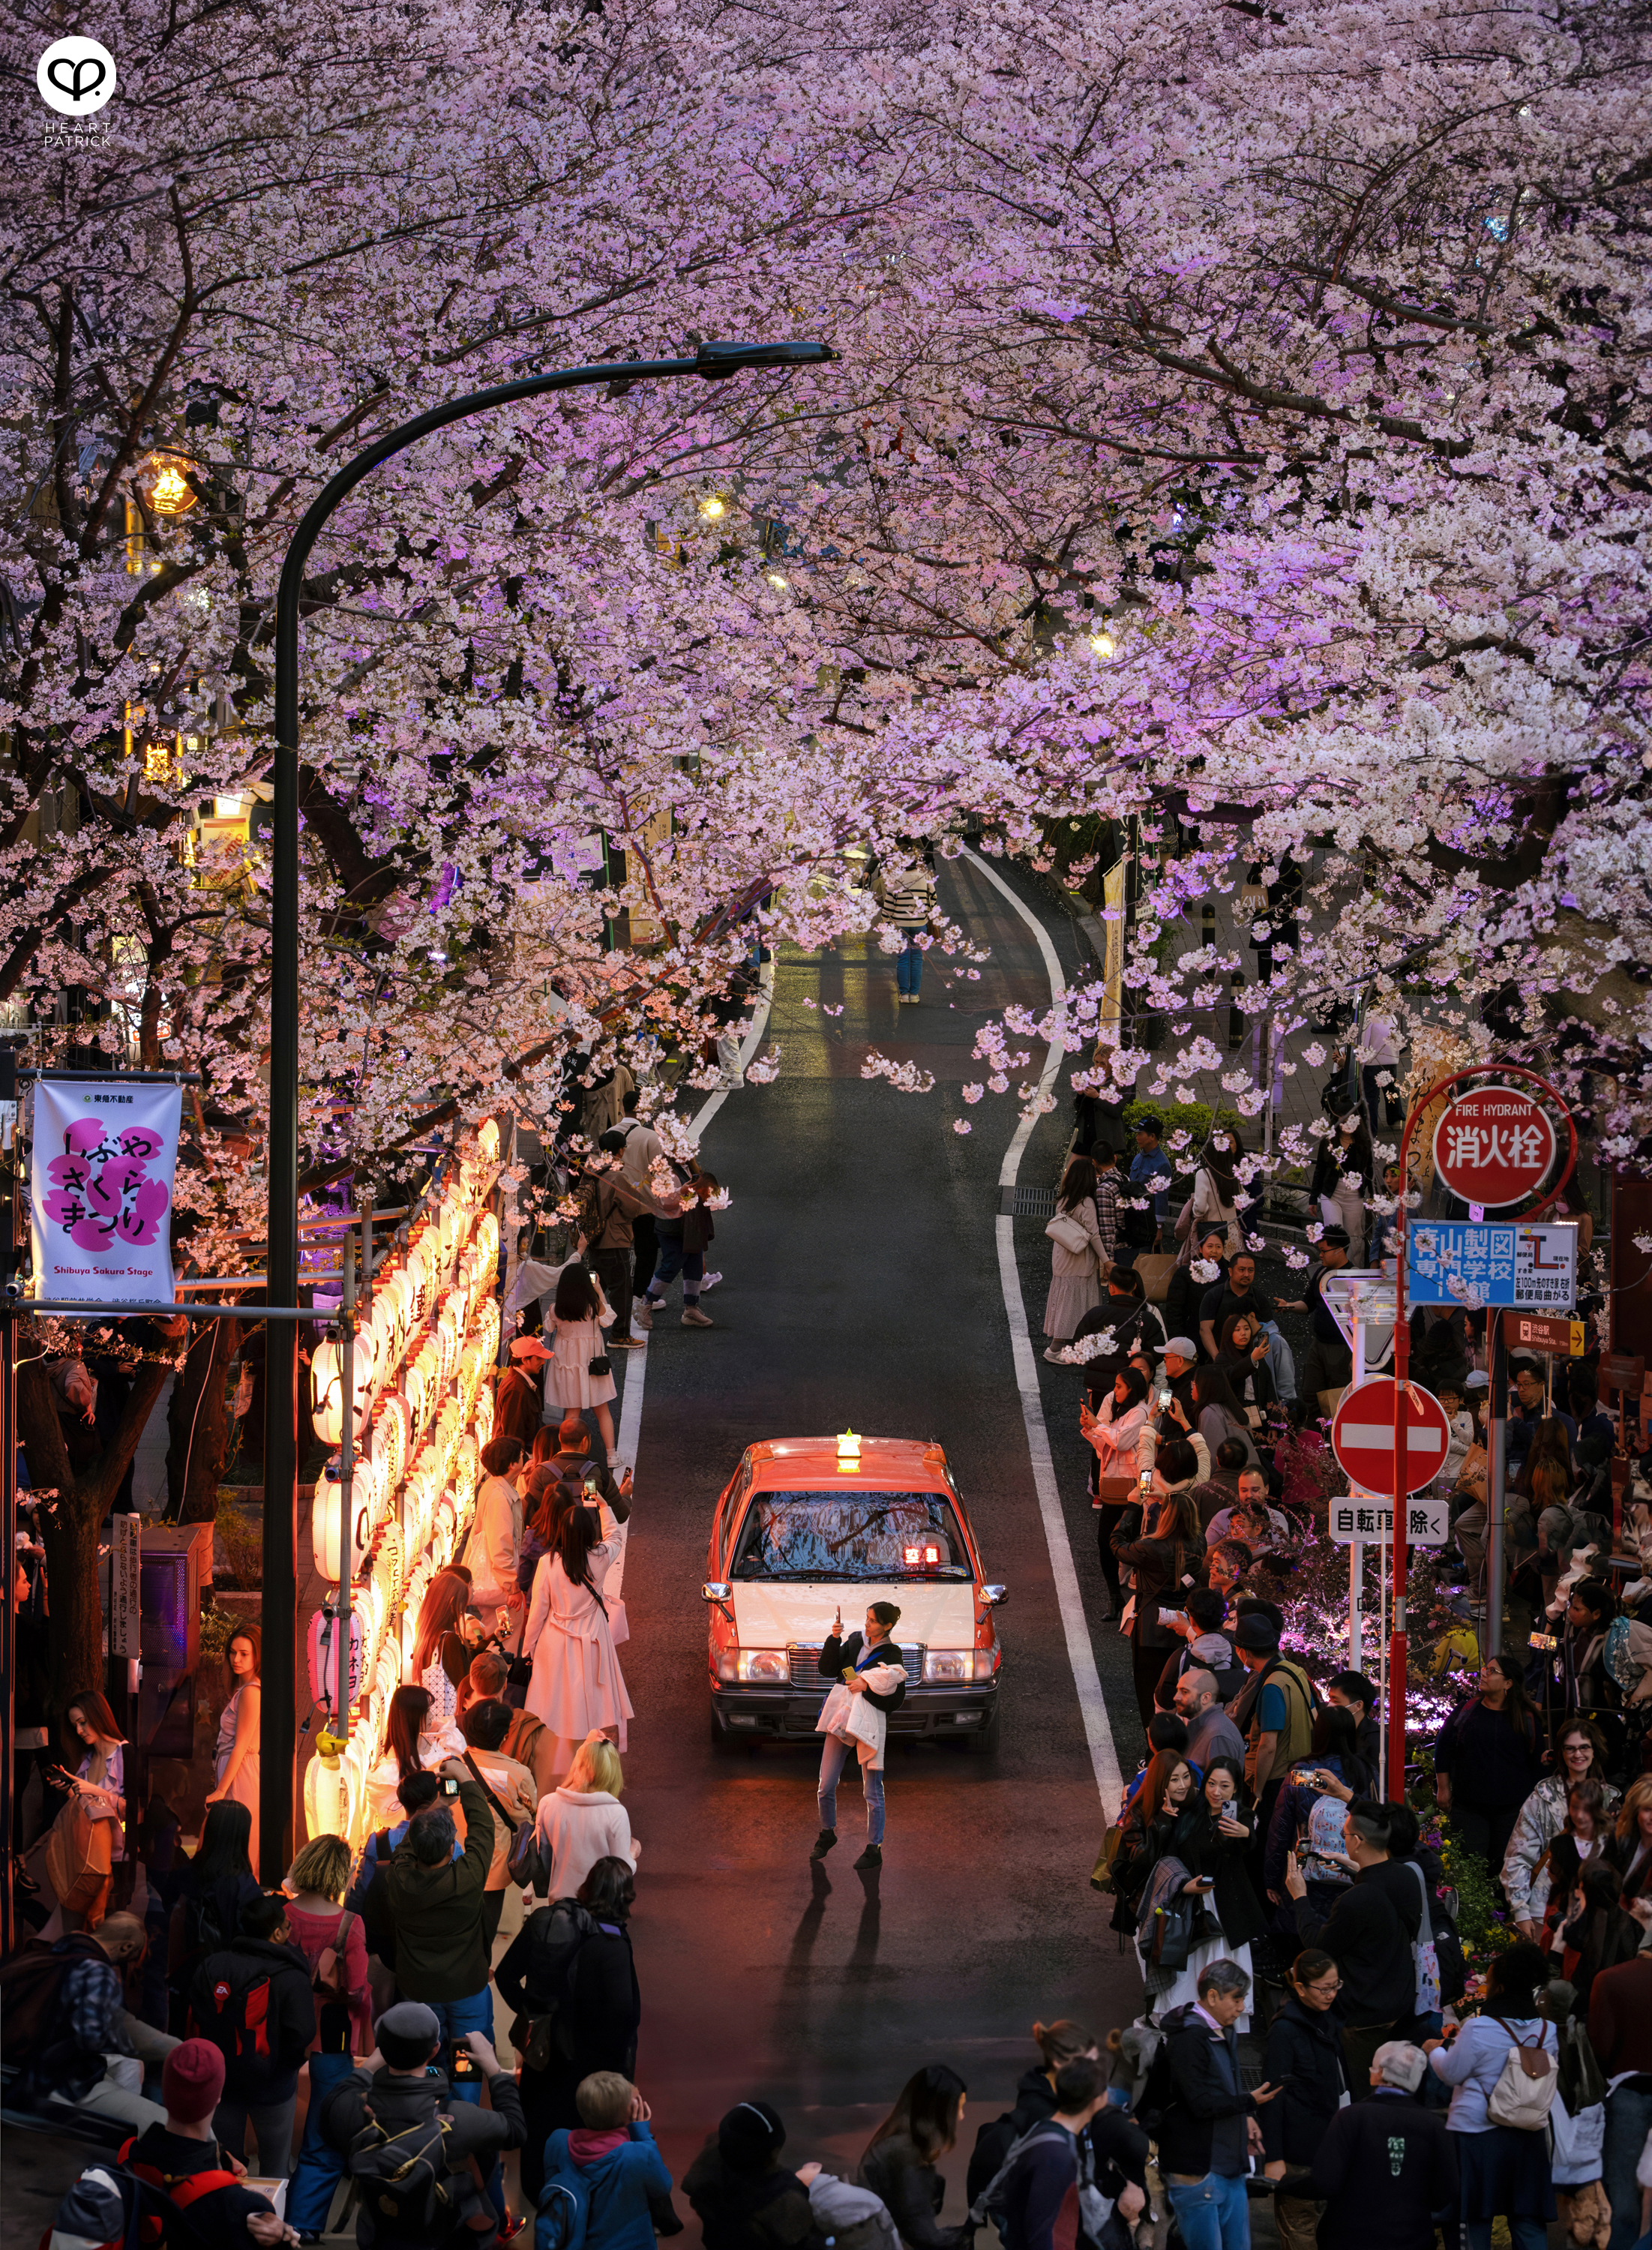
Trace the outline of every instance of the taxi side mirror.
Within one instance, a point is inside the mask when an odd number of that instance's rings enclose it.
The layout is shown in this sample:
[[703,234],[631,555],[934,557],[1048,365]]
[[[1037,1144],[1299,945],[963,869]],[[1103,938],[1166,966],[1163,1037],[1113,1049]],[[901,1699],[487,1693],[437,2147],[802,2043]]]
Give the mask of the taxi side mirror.
[[726,1582],[707,1582],[702,1584],[702,1598],[708,1603],[726,1602],[732,1595],[732,1584]]
[[1009,1597],[1009,1590],[1006,1585],[1000,1584],[988,1584],[983,1585],[981,1590],[983,1598],[990,1605],[997,1606],[1007,1603]]

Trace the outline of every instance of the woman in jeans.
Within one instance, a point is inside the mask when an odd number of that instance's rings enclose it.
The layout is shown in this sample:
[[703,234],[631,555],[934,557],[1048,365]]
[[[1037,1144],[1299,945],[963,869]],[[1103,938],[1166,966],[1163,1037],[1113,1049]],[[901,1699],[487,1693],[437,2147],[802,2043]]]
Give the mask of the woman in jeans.
[[[864,1631],[843,1637],[841,1607],[836,1610],[832,1631],[820,1652],[820,1676],[841,1681],[871,1708],[875,1742],[867,1745],[872,1755],[859,1758],[859,1768],[867,1810],[867,1846],[854,1864],[858,1867],[880,1867],[885,1826],[884,1763],[888,1715],[900,1706],[905,1694],[905,1659],[891,1635],[902,1613],[895,1605],[879,1601],[867,1610]],[[820,1827],[810,1859],[819,1860],[836,1844],[836,1790],[851,1748],[864,1747],[838,1734],[828,1734],[824,1743],[817,1791]],[[867,1676],[883,1666],[901,1669],[903,1679],[873,1688]]]
[[1506,2218],[1513,2250],[1545,2250],[1548,2225],[1557,2217],[1547,2133],[1493,2123],[1488,2113],[1488,2102],[1516,2042],[1531,2049],[1539,2046],[1558,2060],[1557,2031],[1539,2012],[1551,1969],[1539,1946],[1521,1939],[1491,1959],[1484,2009],[1459,2027],[1450,2043],[1434,2038],[1422,2043],[1436,2076],[1454,2089],[1447,2122],[1456,2151],[1461,2178],[1460,2213],[1467,2250],[1490,2250],[1496,2219]]

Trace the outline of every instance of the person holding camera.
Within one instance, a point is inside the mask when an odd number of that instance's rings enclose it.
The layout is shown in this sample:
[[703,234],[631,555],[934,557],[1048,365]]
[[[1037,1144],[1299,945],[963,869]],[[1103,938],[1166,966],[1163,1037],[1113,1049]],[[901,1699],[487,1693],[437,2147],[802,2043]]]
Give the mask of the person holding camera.
[[[485,2033],[492,2028],[491,1949],[485,1894],[495,1851],[495,1832],[487,1793],[463,1761],[450,1757],[439,1769],[444,1794],[413,1816],[384,1873],[388,1908],[394,1926],[396,1985],[403,1999],[421,2001],[432,2013],[442,2038],[457,2044],[472,2032]],[[464,1852],[455,1859],[456,1826],[451,1805],[456,1797],[465,1816]],[[454,2087],[456,2099],[479,2101],[479,2082],[470,2081]]]

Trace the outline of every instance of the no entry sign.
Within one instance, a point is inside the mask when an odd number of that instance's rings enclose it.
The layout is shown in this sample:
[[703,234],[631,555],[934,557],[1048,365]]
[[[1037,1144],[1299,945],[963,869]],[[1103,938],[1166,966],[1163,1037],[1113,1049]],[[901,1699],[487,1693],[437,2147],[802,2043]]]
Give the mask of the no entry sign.
[[1433,1152],[1435,1169],[1448,1190],[1470,1204],[1488,1209],[1504,1208],[1537,1195],[1553,1164],[1558,1140],[1550,1117],[1538,1100],[1512,1087],[1479,1086],[1458,1095],[1447,1104],[1435,1126]]
[[[1394,1415],[1396,1384],[1388,1377],[1366,1382],[1347,1394],[1338,1409],[1332,1425],[1332,1445],[1339,1465],[1354,1485],[1369,1493],[1391,1494],[1394,1489]],[[1408,1494],[1428,1484],[1443,1468],[1449,1433],[1445,1411],[1433,1394],[1415,1384],[1408,1384],[1403,1430],[1405,1445],[1402,1490]]]

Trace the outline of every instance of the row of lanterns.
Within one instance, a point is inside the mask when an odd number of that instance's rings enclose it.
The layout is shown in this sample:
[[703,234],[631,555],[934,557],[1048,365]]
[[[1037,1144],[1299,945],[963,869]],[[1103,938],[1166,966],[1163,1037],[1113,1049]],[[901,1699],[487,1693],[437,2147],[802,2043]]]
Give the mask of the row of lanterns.
[[[492,1434],[492,1376],[502,1328],[496,1285],[499,1232],[496,1215],[482,1206],[497,1166],[498,1133],[489,1122],[437,1206],[415,1235],[398,1265],[375,1282],[372,1306],[354,1342],[351,1419],[355,1445],[348,1524],[336,1459],[318,1480],[312,1507],[312,1546],[317,1571],[333,1584],[351,1587],[349,1683],[353,1715],[348,1742],[341,1748],[327,1735],[306,1770],[305,1798],[308,1833],[339,1833],[359,1844],[368,1823],[368,1782],[382,1752],[390,1700],[402,1681],[404,1639],[435,1575],[452,1559],[473,1515],[481,1451]],[[325,1443],[341,1444],[344,1418],[341,1351],[331,1337],[319,1345],[311,1368],[314,1425]],[[318,1611],[308,1634],[312,1694],[330,1702],[335,1677],[334,1620]]]

